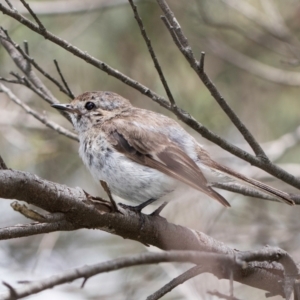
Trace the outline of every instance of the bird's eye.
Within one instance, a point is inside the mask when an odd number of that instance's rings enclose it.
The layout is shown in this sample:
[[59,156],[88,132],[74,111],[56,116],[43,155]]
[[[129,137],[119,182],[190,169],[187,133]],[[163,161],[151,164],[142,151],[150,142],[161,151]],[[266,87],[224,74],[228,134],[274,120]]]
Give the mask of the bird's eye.
[[95,108],[95,104],[92,102],[88,102],[85,104],[85,108],[88,110],[93,110],[91,109]]

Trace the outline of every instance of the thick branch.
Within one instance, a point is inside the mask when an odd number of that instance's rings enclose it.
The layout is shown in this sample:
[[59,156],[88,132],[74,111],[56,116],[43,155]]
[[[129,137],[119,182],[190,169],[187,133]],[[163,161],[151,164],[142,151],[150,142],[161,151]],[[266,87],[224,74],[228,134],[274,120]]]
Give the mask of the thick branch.
[[[86,197],[85,193],[79,188],[71,188],[42,179],[30,173],[10,170],[0,170],[0,198],[15,199],[25,201],[52,213],[59,212],[65,214],[65,220],[72,225],[65,230],[71,230],[81,228],[97,228],[125,238],[141,242],[145,244],[153,245],[161,249],[168,250],[193,250],[211,252],[221,254],[225,254],[234,255],[243,253],[229,247],[223,243],[215,240],[203,233],[180,226],[169,223],[165,219],[158,216],[143,216],[144,220],[144,225],[142,229],[140,226],[140,216],[128,210],[122,210],[122,213],[114,212],[109,212],[109,202],[95,206]],[[234,280],[248,285],[269,291],[273,294],[277,294],[284,295],[283,285],[278,284],[278,281],[283,281],[283,277],[272,273],[274,266],[258,267],[254,264],[253,266],[249,265],[244,269],[239,267],[234,273]],[[278,250],[270,248],[260,255],[265,261],[269,257],[272,259],[280,260],[283,256],[281,251],[278,256]],[[256,252],[254,259],[259,260],[260,254]],[[222,274],[222,278],[229,278],[230,274]],[[284,264],[285,270],[289,269],[290,264]],[[244,259],[249,259],[248,252],[246,252]],[[279,274],[284,274],[280,268]],[[215,275],[218,276],[216,271],[212,271]],[[285,272],[290,275],[290,271]],[[40,225],[46,227],[49,225]]]

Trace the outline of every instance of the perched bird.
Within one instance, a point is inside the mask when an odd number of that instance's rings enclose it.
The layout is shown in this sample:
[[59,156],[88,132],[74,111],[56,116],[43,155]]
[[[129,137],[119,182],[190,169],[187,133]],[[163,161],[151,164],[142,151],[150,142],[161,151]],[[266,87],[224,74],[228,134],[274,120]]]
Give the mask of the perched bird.
[[198,142],[175,121],[163,115],[147,110],[135,107],[126,99],[116,93],[103,91],[82,93],[69,104],[53,104],[54,108],[65,111],[69,114],[75,129],[79,135],[80,144],[79,151],[81,158],[92,174],[95,179],[105,181],[112,193],[122,198],[138,204],[135,208],[139,211],[149,204],[174,191],[180,182],[204,193],[226,206],[230,206],[226,199],[210,186],[209,181],[219,182],[233,179],[250,187],[273,196],[277,199],[290,205],[295,204],[288,194],[253,179],[249,178],[214,161]]

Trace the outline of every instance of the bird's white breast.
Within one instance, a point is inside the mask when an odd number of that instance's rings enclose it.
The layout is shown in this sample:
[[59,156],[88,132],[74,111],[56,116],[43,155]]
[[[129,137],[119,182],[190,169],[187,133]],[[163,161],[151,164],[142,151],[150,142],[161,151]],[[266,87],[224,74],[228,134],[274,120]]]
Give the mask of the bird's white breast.
[[175,189],[178,181],[156,170],[134,162],[123,154],[114,149],[107,141],[103,133],[100,133],[97,137],[91,139],[83,135],[80,136],[80,144],[79,153],[84,163],[89,169],[96,181],[102,180],[106,181],[113,194],[115,194],[124,199],[137,203],[141,203],[150,199],[158,199]]

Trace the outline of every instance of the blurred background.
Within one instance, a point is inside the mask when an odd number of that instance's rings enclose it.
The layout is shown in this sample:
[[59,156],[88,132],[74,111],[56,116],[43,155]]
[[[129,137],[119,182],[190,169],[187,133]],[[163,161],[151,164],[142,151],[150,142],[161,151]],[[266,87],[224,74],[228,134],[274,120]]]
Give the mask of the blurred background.
[[[300,75],[300,0],[205,0],[187,1],[168,1],[191,44],[196,57],[200,57],[201,50],[206,52],[205,69],[224,97],[261,144],[273,161],[296,176],[300,175],[299,160],[300,120],[299,97]],[[165,94],[138,28],[129,4],[124,0],[94,1],[59,0],[55,1],[28,1],[48,30],[152,89],[161,95]],[[232,205],[231,209],[225,209],[204,195],[194,191],[186,191],[168,204],[161,214],[171,222],[202,231],[234,248],[241,250],[254,250],[266,245],[278,246],[289,252],[297,262],[300,258],[299,217],[300,208],[222,192]],[[80,230],[73,232],[59,232],[0,242],[0,279],[17,286],[17,280],[34,280],[44,278],[64,270],[131,254],[157,250],[152,247],[147,248],[138,243],[96,230]],[[0,92],[0,144],[1,154],[9,167],[31,172],[41,177],[73,187],[79,186],[91,194],[105,196],[100,186],[94,181],[78,156],[78,144],[49,129],[28,115],[8,99],[4,94]],[[174,44],[160,18],[161,12],[155,1],[135,1],[178,106],[191,113],[200,123],[229,141],[249,151],[244,140],[197,77]],[[6,16],[1,14],[0,24],[19,45],[28,40],[30,55],[49,73],[59,79],[52,59],[57,59],[74,95],[91,90],[108,90],[116,92],[129,99],[136,106],[153,110],[174,117],[149,99],[121,82],[70,54]],[[190,265],[160,264],[161,265],[137,267],[100,275],[89,279],[84,288],[80,290],[81,280],[29,297],[32,299],[144,299],[163,285],[187,269]],[[218,280],[209,274],[203,274],[177,288],[162,299],[216,299],[206,291],[216,290],[228,295],[229,281]],[[254,168],[210,143],[182,124],[192,134],[211,152],[214,158],[236,170],[290,192],[297,192],[291,187]],[[52,120],[70,129],[71,125],[46,103],[25,87],[7,84],[24,103],[45,114]],[[0,223],[1,228],[29,221],[11,209],[9,201],[3,199],[0,203],[1,214]],[[19,71],[3,47],[0,47],[0,77],[11,78],[10,71]],[[235,283],[235,296],[241,299],[264,299],[264,292]],[[41,75],[41,79],[61,102],[68,102],[67,97]],[[29,17],[19,1],[11,1],[18,11]],[[0,285],[0,293],[7,288]]]

